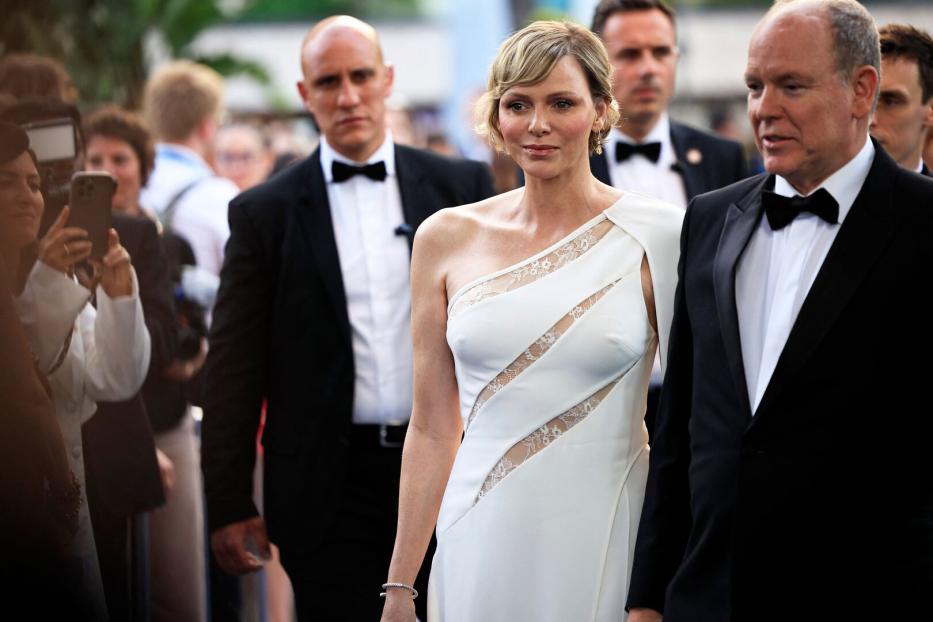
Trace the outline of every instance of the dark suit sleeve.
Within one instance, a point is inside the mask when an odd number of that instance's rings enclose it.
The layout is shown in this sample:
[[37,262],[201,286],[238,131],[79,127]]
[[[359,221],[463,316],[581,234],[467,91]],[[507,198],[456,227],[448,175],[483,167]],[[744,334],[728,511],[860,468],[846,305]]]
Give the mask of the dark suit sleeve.
[[231,233],[226,247],[221,279],[210,332],[202,429],[202,466],[210,531],[258,515],[252,494],[253,472],[256,454],[256,438],[265,391],[266,347],[272,298],[261,237],[249,212],[250,202],[233,200],[228,211]]
[[495,195],[493,180],[488,166],[478,163],[476,177],[476,197],[473,201],[479,201]]
[[177,327],[174,308],[174,294],[169,272],[169,265],[164,246],[154,223],[141,220],[141,237],[138,251],[140,256],[132,258],[140,284],[140,297],[145,319],[151,342],[150,374],[155,373],[160,374],[171,362],[177,343]]
[[693,212],[691,203],[687,210],[681,237],[681,252],[678,270],[679,279],[675,295],[675,305],[668,354],[668,360],[650,452],[647,488],[637,537],[632,575],[626,607],[644,607],[663,612],[666,588],[682,559],[691,525],[689,499],[688,471],[690,459],[688,426],[690,417],[693,353],[691,324],[685,298],[684,276],[686,268],[690,216]]

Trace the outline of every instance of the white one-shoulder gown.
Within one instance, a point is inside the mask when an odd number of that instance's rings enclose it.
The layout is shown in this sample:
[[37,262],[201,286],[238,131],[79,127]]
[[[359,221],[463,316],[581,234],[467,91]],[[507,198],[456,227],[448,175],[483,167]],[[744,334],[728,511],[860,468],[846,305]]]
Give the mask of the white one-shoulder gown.
[[[623,620],[625,599],[648,467],[647,432],[643,421],[649,377],[660,338],[663,353],[670,324],[682,210],[637,194],[627,193],[614,205],[548,249],[517,264],[467,284],[449,302],[447,336],[454,357],[465,433],[444,496],[437,526],[437,543],[429,589],[429,622],[570,622]],[[646,255],[651,273],[660,335],[649,324],[641,277],[641,264]]]

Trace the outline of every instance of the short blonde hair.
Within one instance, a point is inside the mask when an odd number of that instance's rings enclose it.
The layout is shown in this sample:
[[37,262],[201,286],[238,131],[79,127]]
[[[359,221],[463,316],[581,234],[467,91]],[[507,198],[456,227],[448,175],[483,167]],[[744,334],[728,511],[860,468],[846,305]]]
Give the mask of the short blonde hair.
[[159,140],[182,141],[190,137],[204,120],[220,116],[224,87],[223,78],[214,70],[205,65],[186,60],[180,60],[169,63],[155,72],[146,85],[144,99],[144,113],[149,126]]
[[612,94],[610,61],[604,45],[592,32],[577,24],[565,21],[537,21],[515,33],[503,42],[490,68],[486,92],[476,104],[477,133],[486,137],[497,151],[504,151],[504,143],[499,124],[499,104],[504,93],[511,87],[536,84],[547,77],[561,58],[571,56],[579,62],[587,81],[593,101],[604,100],[607,104],[607,114],[602,128],[589,134],[589,147],[591,152],[601,153],[603,141],[620,116],[618,105]]

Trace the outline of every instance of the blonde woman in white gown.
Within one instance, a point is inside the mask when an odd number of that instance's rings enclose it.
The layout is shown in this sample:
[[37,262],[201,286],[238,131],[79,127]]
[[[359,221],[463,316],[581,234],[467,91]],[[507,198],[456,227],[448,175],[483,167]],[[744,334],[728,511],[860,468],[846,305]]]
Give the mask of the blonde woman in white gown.
[[441,211],[422,225],[416,236],[412,264],[415,401],[403,455],[398,533],[386,588],[385,622],[415,621],[412,586],[436,523],[437,542],[427,598],[430,622],[570,622],[623,620],[625,596],[647,472],[647,434],[643,421],[647,388],[655,352],[664,352],[672,308],[682,211],[644,196],[622,192],[597,181],[590,172],[588,159],[619,115],[611,95],[609,62],[602,44],[589,31],[570,23],[536,22],[505,41],[491,69],[488,90],[480,109],[488,137],[523,168],[527,186],[476,204]]

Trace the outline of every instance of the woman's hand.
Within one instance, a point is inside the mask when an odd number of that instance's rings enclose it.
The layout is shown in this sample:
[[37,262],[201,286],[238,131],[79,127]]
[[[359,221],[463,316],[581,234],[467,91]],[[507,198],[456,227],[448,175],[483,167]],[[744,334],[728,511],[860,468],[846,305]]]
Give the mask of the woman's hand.
[[85,230],[77,227],[65,227],[71,209],[66,205],[62,210],[45,235],[39,242],[38,255],[39,260],[50,267],[62,273],[68,273],[71,267],[89,257],[92,245]]
[[413,599],[407,590],[399,589],[389,589],[385,598],[385,603],[381,619],[381,622],[416,622],[416,612]]
[[95,267],[100,277],[99,283],[109,297],[113,298],[133,295],[133,282],[132,267],[129,252],[119,243],[119,237],[115,229],[111,228],[108,233],[108,250],[101,260],[90,260],[91,265]]

